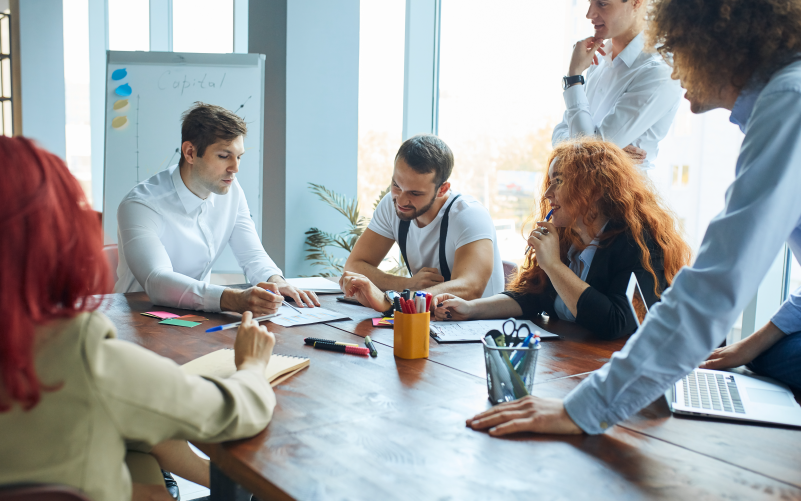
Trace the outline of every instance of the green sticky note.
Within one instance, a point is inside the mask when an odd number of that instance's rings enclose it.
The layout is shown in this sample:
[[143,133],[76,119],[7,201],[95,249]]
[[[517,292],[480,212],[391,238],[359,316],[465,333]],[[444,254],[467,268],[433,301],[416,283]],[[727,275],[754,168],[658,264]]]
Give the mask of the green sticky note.
[[170,325],[186,327],[194,327],[201,324],[200,322],[194,322],[183,320],[176,319],[167,319],[158,323],[163,324]]

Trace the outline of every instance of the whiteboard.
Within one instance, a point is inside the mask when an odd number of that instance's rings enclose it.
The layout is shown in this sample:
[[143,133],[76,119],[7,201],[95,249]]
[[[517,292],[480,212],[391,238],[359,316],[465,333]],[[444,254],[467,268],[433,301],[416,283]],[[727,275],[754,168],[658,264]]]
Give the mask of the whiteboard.
[[[117,243],[117,208],[122,200],[135,185],[179,162],[181,139],[181,114],[197,101],[221,106],[236,113],[247,122],[248,133],[244,141],[245,150],[237,177],[246,197],[257,232],[261,239],[262,219],[262,178],[264,54],[204,54],[192,53],[107,51],[107,58],[103,217],[105,243]],[[240,269],[229,246],[225,250],[213,267],[214,272],[240,273]]]

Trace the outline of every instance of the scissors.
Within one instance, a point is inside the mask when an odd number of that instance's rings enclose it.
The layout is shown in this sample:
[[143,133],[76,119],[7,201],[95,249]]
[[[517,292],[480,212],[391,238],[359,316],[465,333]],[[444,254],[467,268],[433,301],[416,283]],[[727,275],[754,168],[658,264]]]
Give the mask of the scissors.
[[[524,324],[518,326],[513,319],[507,319],[502,326],[502,330],[505,337],[504,342],[505,340],[506,347],[513,347],[523,343],[526,338],[532,334],[528,325]],[[522,335],[521,332],[525,328],[527,335]]]

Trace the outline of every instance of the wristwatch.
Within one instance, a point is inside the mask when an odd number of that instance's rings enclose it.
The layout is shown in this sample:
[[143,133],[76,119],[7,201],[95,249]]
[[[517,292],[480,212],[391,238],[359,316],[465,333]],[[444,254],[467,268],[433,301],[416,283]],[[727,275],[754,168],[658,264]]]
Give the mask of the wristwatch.
[[386,299],[390,302],[390,306],[388,310],[385,311],[381,314],[385,317],[393,316],[394,312],[394,303],[395,297],[400,297],[400,293],[396,291],[392,290],[388,290],[384,293]]
[[563,90],[567,90],[571,86],[578,83],[583,84],[585,81],[583,75],[577,75],[573,76],[567,76],[563,77]]

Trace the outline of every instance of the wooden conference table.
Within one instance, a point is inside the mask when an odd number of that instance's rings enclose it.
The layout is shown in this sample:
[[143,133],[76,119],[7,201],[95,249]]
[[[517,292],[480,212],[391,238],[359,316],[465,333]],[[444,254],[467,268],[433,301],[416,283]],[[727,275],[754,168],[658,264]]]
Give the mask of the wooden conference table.
[[[510,438],[493,438],[465,427],[465,419],[489,407],[481,344],[438,345],[432,339],[429,359],[405,360],[392,356],[392,329],[373,328],[369,319],[379,314],[365,308],[336,302],[333,296],[321,296],[323,307],[347,313],[353,320],[288,328],[267,324],[277,337],[276,353],[309,357],[311,366],[276,387],[278,405],[269,428],[253,438],[221,444],[197,444],[212,460],[212,499],[245,499],[236,482],[261,500],[390,499],[406,500],[521,499],[801,499],[801,430],[671,416],[663,398],[601,436],[539,436],[524,433]],[[236,330],[204,334],[208,327],[233,321],[228,314],[203,314],[210,320],[192,329],[162,325],[139,313],[155,309],[144,293],[107,295],[102,311],[117,325],[119,336],[182,364],[219,348],[232,347]],[[539,359],[534,393],[539,396],[563,397],[593,370],[598,369],[624,341],[593,341],[575,325],[553,322],[542,326],[563,336],[561,340],[545,341]],[[317,350],[303,345],[304,336],[360,343],[366,334],[376,341],[379,357],[369,358]],[[183,310],[157,307],[178,313]]]

